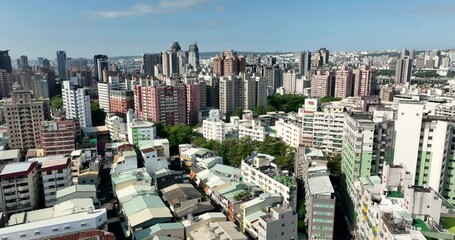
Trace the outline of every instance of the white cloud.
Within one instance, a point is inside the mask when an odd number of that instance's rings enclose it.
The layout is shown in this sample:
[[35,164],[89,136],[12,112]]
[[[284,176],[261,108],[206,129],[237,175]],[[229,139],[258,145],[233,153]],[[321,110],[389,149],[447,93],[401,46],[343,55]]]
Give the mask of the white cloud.
[[141,3],[135,4],[129,7],[122,10],[112,10],[90,11],[86,12],[91,15],[96,17],[109,18],[114,18],[130,16],[137,16],[151,14],[161,14],[174,12],[180,10],[186,9],[209,1],[211,0],[162,0],[156,4],[149,4]]

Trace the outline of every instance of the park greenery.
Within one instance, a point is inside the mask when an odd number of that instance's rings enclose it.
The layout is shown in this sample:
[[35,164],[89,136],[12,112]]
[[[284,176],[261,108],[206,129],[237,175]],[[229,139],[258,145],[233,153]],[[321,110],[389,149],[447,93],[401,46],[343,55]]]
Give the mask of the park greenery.
[[293,94],[286,94],[282,95],[278,94],[274,94],[274,95],[268,97],[268,104],[267,111],[276,111],[293,112],[297,112],[300,107],[304,104],[306,96],[295,95]]
[[413,76],[415,76],[417,78],[436,78],[441,76],[435,71],[418,71],[414,73],[413,72]]

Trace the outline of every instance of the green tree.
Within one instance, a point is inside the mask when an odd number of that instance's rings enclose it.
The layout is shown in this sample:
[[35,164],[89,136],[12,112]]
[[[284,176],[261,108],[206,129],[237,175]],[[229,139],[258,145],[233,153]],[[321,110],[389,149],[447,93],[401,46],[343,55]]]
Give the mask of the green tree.
[[335,176],[339,176],[341,173],[341,161],[342,159],[341,154],[339,154],[333,157],[329,157],[328,160],[327,167],[331,174],[331,175]]
[[321,98],[320,99],[320,103],[330,102],[335,101],[339,101],[343,99],[335,97],[330,96],[326,96]]
[[274,95],[268,97],[268,106],[275,109],[279,111],[292,112],[297,112],[299,107],[301,107],[304,103],[306,97],[298,95],[290,94],[286,94],[282,95],[278,94],[274,94]]
[[255,107],[254,113],[257,115],[263,115],[267,113],[267,111],[265,107],[261,105],[259,105]]
[[241,108],[236,108],[235,110],[231,115],[231,116],[235,116],[242,117],[243,113],[243,109]]
[[298,231],[302,233],[304,233],[306,232],[305,217],[306,212],[305,199],[302,199],[299,204],[298,213],[298,220],[299,218],[298,225]]
[[62,97],[61,95],[57,95],[51,98],[51,102],[50,103],[53,110],[61,109],[63,106],[63,102]]
[[181,144],[186,143],[190,143],[196,138],[201,136],[199,133],[195,132],[191,126],[186,124],[178,124],[180,125],[166,126],[165,125],[165,130],[167,137],[169,141],[170,152],[173,154],[177,154],[178,152],[178,145]]
[[91,101],[91,106],[92,124],[94,126],[101,126],[105,125],[105,121],[106,113],[102,110],[100,109],[98,100],[95,100]]

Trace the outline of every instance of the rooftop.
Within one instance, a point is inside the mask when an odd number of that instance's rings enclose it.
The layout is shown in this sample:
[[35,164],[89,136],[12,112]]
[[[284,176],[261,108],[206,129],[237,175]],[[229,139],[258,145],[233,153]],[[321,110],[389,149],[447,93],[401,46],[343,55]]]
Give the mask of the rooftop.
[[103,132],[107,132],[109,131],[107,126],[98,126],[94,127],[87,127],[83,128],[83,132],[86,134],[93,133]]
[[309,193],[312,195],[328,195],[334,193],[334,190],[330,180],[329,176],[316,176],[308,179]]
[[28,175],[37,165],[36,162],[19,162],[17,163],[10,163],[5,166],[0,174],[0,177],[22,176]]
[[131,122],[131,127],[136,128],[141,128],[154,127],[155,125],[154,123],[146,121],[138,120],[139,119],[134,119],[132,123]]
[[14,159],[18,159],[20,155],[20,150],[18,149],[14,149],[10,150],[6,150],[0,151],[0,161],[10,160]]
[[95,192],[95,194],[97,190],[95,185],[85,184],[77,184],[79,185],[74,185],[58,190],[57,189],[56,196],[57,199],[62,197],[65,196],[69,195],[73,193],[80,192]]
[[69,158],[65,158],[67,159],[46,160],[42,162],[41,169],[43,171],[50,171],[62,169],[67,168],[71,163],[71,159]]
[[179,222],[174,222],[170,223],[162,223],[156,224],[152,226],[141,230],[135,233],[135,239],[145,239],[149,236],[158,233],[159,231],[166,230],[170,230],[174,231],[179,230],[184,230],[184,226]]
[[191,199],[200,198],[202,197],[202,195],[199,191],[195,189],[193,185],[188,183],[185,183],[181,184],[174,184],[161,190],[161,191],[163,195],[163,199],[173,204],[177,204]]

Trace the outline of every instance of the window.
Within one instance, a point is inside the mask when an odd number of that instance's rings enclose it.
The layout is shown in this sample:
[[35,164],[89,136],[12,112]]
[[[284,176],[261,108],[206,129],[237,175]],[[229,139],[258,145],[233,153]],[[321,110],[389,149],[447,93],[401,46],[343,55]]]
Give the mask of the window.
[[36,231],[35,230],[34,235],[40,235],[40,231]]
[[68,226],[67,224],[65,227],[64,225],[64,230],[69,230],[70,228],[69,224]]
[[53,228],[52,230],[53,232],[57,232],[58,230],[58,228]]
[[21,233],[20,238],[26,238],[26,234],[22,234]]

